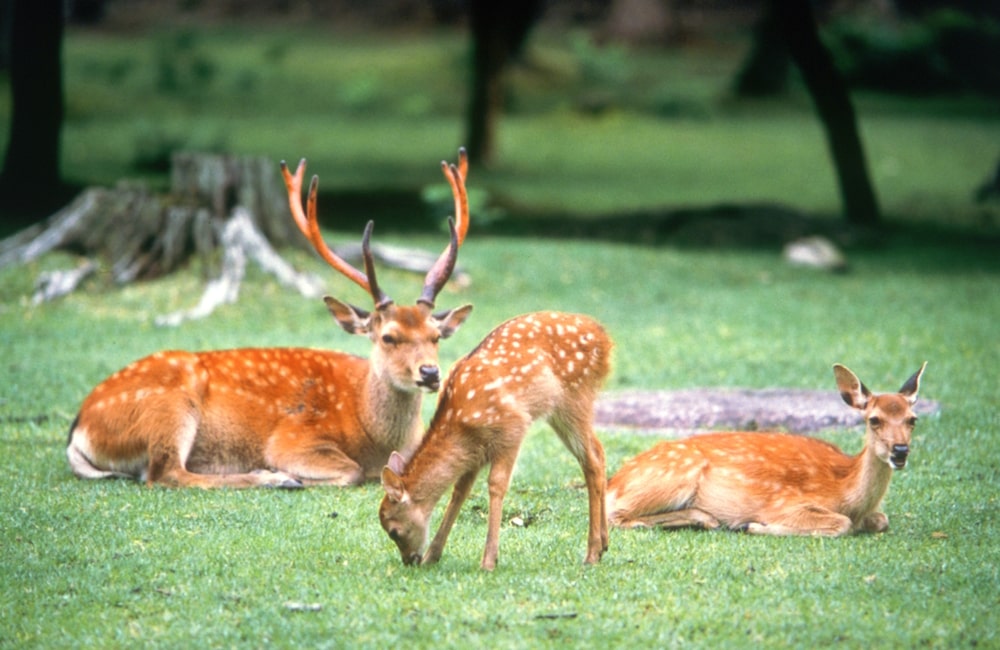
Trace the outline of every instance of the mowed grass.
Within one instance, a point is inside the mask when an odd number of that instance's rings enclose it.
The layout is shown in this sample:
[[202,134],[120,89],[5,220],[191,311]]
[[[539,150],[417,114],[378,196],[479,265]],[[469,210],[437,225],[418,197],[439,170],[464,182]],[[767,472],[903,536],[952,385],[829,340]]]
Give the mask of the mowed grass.
[[[118,291],[92,290],[40,308],[26,303],[34,268],[0,272],[4,391],[0,414],[0,446],[6,460],[0,493],[3,644],[18,647],[243,646],[383,647],[400,641],[419,647],[552,647],[632,644],[711,647],[750,642],[774,646],[993,646],[997,641],[997,486],[996,321],[1000,313],[995,264],[973,251],[944,251],[927,267],[913,260],[915,251],[894,245],[877,252],[855,251],[853,273],[837,277],[790,269],[771,253],[698,252],[585,242],[539,242],[469,237],[461,257],[475,281],[467,291],[443,293],[440,305],[472,301],[477,307],[465,328],[441,346],[446,365],[471,348],[493,325],[514,314],[537,309],[576,310],[600,318],[616,339],[616,368],[607,389],[709,386],[802,387],[834,390],[830,364],[843,361],[876,391],[894,390],[927,359],[922,395],[941,402],[941,414],[923,418],[915,434],[911,464],[895,477],[885,504],[892,526],[887,534],[836,539],[769,539],[717,532],[612,531],[611,548],[599,566],[584,567],[586,500],[579,469],[548,428],[540,424],[526,442],[505,508],[499,568],[491,575],[477,569],[485,533],[486,485],[478,483],[438,566],[406,569],[376,520],[381,488],[201,492],[151,489],[130,481],[86,482],[72,477],[64,457],[65,433],[81,399],[98,380],[133,359],[163,347],[199,349],[253,345],[305,345],[365,351],[365,340],[339,332],[319,301],[298,298],[254,272],[237,305],[178,329],[154,328],[152,316],[193,303],[201,280],[196,270]],[[601,431],[611,471],[654,441],[646,436]],[[387,271],[381,284],[401,301],[417,291],[417,279]],[[860,446],[860,428],[821,434],[852,452]],[[363,302],[356,288],[331,278],[335,294]],[[405,241],[436,249],[438,238],[420,237]],[[319,262],[293,254],[299,264],[324,272]]]
[[[159,349],[305,345],[367,353],[368,343],[337,328],[320,301],[301,299],[252,268],[238,304],[175,330],[154,327],[154,316],[195,304],[205,276],[199,264],[167,279],[111,290],[99,280],[57,304],[34,306],[29,299],[37,272],[74,263],[61,253],[0,274],[0,456],[0,645],[15,647],[384,647],[397,642],[419,647],[771,646],[990,647],[998,645],[997,461],[998,271],[995,247],[984,241],[907,236],[914,220],[942,226],[990,219],[990,211],[968,205],[969,191],[995,163],[996,118],[921,111],[862,97],[862,123],[875,178],[892,220],[882,245],[848,249],[852,272],[834,276],[789,268],[771,250],[717,250],[484,237],[473,228],[460,256],[474,283],[467,290],[445,289],[439,305],[476,304],[470,321],[440,348],[444,366],[466,353],[498,322],[524,311],[555,309],[588,313],[605,323],[617,344],[609,390],[728,386],[826,388],[836,402],[831,364],[842,361],[876,391],[893,391],[927,359],[921,396],[941,402],[942,411],[918,423],[910,464],[894,478],[885,506],[892,526],[887,534],[836,539],[769,539],[717,532],[612,531],[610,550],[599,566],[584,567],[586,499],[579,468],[544,424],[527,439],[505,506],[499,566],[491,575],[477,570],[485,534],[486,485],[477,483],[438,566],[406,569],[376,520],[382,488],[187,492],[146,487],[129,481],[87,482],[72,477],[64,457],[65,435],[81,401],[95,384],[122,365]],[[107,183],[131,173],[134,156],[162,139],[293,160],[305,155],[325,188],[418,188],[441,181],[436,164],[460,143],[464,42],[455,35],[395,40],[391,46],[362,39],[261,33],[193,41],[217,67],[211,82],[168,93],[157,91],[154,42],[80,34],[68,40],[71,104],[65,168],[71,178]],[[520,96],[500,128],[502,160],[491,170],[473,169],[469,185],[527,207],[590,214],[620,209],[767,200],[834,215],[838,202],[822,139],[807,103],[732,108],[716,99],[739,53],[717,59],[670,57],[656,69],[642,56],[586,49],[572,40],[565,46],[538,45],[537,56],[556,77],[520,76]],[[627,104],[588,118],[573,108],[573,97],[597,87],[625,90],[642,85]],[[601,430],[610,473],[654,438]],[[296,264],[325,276],[332,294],[365,306],[369,299],[306,253],[287,252]],[[401,303],[419,293],[418,278],[380,269],[380,284]],[[442,235],[382,235],[379,240],[440,250]],[[860,448],[861,427],[819,434],[853,453]],[[336,223],[337,206],[320,205],[324,223]],[[681,116],[654,110],[680,103]]]

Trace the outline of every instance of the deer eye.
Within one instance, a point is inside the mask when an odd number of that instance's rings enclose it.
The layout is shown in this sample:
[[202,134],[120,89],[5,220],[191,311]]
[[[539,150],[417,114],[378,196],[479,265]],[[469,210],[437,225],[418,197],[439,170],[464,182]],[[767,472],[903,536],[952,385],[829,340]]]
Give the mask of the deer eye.
[[391,529],[388,533],[389,536],[392,541],[398,541],[400,536],[398,529]]
[[874,417],[869,418],[868,423],[874,429],[878,429],[881,425],[881,419],[877,417],[873,416]]
[[387,335],[383,335],[381,339],[383,343],[387,345],[394,346],[397,344],[397,340],[390,335],[386,334]]
[[911,427],[914,427],[919,419],[916,417],[912,417],[907,420],[907,425]]

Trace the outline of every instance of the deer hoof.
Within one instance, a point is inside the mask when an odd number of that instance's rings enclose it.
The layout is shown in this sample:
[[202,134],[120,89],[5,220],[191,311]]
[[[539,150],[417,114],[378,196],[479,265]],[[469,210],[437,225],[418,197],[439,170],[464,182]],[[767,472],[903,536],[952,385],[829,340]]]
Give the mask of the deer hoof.
[[268,470],[256,470],[251,472],[261,480],[260,486],[267,487],[285,489],[299,489],[305,487],[300,480],[282,472],[275,472]]

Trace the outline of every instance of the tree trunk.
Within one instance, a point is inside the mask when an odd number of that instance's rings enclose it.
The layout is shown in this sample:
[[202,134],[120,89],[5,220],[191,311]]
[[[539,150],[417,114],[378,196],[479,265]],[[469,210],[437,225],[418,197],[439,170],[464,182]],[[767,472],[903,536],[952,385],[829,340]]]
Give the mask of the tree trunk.
[[762,14],[754,30],[754,40],[748,56],[738,74],[734,84],[736,94],[741,97],[768,97],[783,94],[787,89],[791,62],[781,20],[776,3],[769,2],[764,5]]
[[472,36],[472,67],[473,77],[470,89],[471,94],[468,106],[467,121],[466,146],[470,161],[474,165],[486,165],[494,159],[496,154],[495,125],[502,111],[503,101],[503,72],[508,62],[520,52],[532,26],[542,11],[542,0],[516,0],[508,3],[477,1],[470,2],[470,25]]
[[190,152],[178,152],[171,157],[171,175],[170,194],[184,203],[208,207],[215,219],[222,220],[228,218],[236,206],[243,206],[248,212],[255,227],[275,246],[292,245],[308,249],[308,244],[289,216],[286,190],[279,177],[276,164],[270,158],[257,156],[210,155]]
[[799,68],[822,121],[835,166],[846,217],[850,223],[863,226],[876,226],[880,221],[880,213],[874,189],[869,177],[854,110],[850,100],[845,82],[834,66],[832,58],[820,40],[816,21],[809,2],[801,0],[771,0],[772,8],[781,19],[784,34],[791,56]]
[[0,179],[0,201],[7,209],[8,214],[19,214],[35,205],[51,209],[52,196],[61,194],[62,184],[59,166],[61,129],[63,120],[62,45],[65,1],[61,0],[14,0],[12,8],[10,52],[12,111],[10,121],[10,135]]

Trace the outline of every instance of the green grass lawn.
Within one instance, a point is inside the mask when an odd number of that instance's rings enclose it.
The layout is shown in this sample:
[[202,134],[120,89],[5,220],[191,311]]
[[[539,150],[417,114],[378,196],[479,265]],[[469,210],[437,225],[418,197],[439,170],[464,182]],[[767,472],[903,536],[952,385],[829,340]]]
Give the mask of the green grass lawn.
[[[997,463],[1000,298],[996,246],[983,239],[910,237],[914,220],[941,226],[990,220],[990,211],[968,205],[970,190],[996,162],[997,119],[897,108],[876,98],[860,102],[874,179],[893,220],[881,245],[848,249],[852,272],[835,276],[789,268],[773,251],[699,249],[481,236],[474,223],[460,257],[474,281],[469,289],[443,291],[439,305],[476,304],[468,323],[441,347],[447,367],[501,321],[521,312],[549,309],[585,312],[605,323],[617,344],[609,389],[676,389],[700,386],[797,387],[834,390],[831,364],[842,361],[876,391],[893,391],[927,359],[920,395],[941,402],[941,412],[918,423],[907,468],[895,476],[885,503],[892,528],[886,534],[832,539],[761,538],[718,532],[615,531],[602,564],[585,568],[586,500],[580,469],[543,424],[527,440],[505,506],[498,570],[489,575],[477,569],[486,531],[486,487],[480,481],[459,518],[440,565],[407,569],[376,520],[382,488],[189,492],[150,488],[128,481],[88,482],[72,477],[64,455],[66,432],[84,395],[113,370],[156,349],[306,345],[367,353],[366,341],[342,333],[319,300],[298,298],[252,268],[238,304],[176,329],[156,328],[153,317],[195,304],[205,279],[198,264],[172,277],[114,290],[97,281],[63,301],[34,307],[29,298],[37,271],[72,264],[67,255],[50,255],[27,267],[0,270],[0,458],[0,647],[390,647],[720,647],[751,643],[774,647],[994,647],[1000,645]],[[71,95],[65,167],[71,177],[105,184],[130,173],[137,150],[167,140],[293,160],[305,155],[328,188],[418,187],[441,180],[435,163],[459,145],[463,43],[458,37],[400,40],[392,47],[342,39],[326,44],[281,34],[194,42],[218,68],[206,87],[191,79],[171,94],[155,91],[155,52],[109,36],[79,35],[69,38],[70,84],[88,80]],[[715,102],[735,57],[696,65],[673,57],[663,68],[677,77],[654,82],[649,61],[588,50],[547,46],[536,54],[558,81],[524,75],[517,109],[501,126],[502,161],[494,170],[472,170],[468,185],[531,207],[591,214],[624,208],[773,199],[818,213],[836,213],[838,204],[820,133],[806,104],[733,108]],[[539,88],[583,92],[598,82],[614,90],[642,84],[632,103],[588,119]],[[654,440],[640,435],[600,431],[611,471]],[[305,253],[289,252],[294,262],[329,278],[330,293],[363,305],[368,298]],[[401,303],[417,297],[420,281],[398,272],[380,271],[380,284]],[[379,240],[440,249],[441,235],[382,235]],[[861,427],[820,434],[853,453],[860,448]],[[692,96],[691,115],[656,117],[653,107]],[[336,223],[336,206],[321,205],[325,223]]]
[[[464,328],[442,346],[445,364],[471,348],[493,325],[518,312],[551,308],[586,312],[605,322],[617,342],[616,367],[608,389],[719,386],[834,388],[830,364],[843,361],[876,391],[894,390],[926,359],[929,363],[921,394],[942,403],[942,412],[918,423],[911,464],[895,478],[885,505],[892,527],[887,534],[830,540],[763,538],[724,533],[613,531],[610,549],[600,566],[584,567],[586,498],[576,463],[544,425],[529,437],[505,505],[499,568],[491,575],[477,569],[485,533],[486,494],[481,482],[463,511],[439,566],[407,569],[377,523],[378,485],[348,490],[208,492],[149,489],[129,481],[85,482],[72,477],[64,457],[65,432],[84,394],[109,372],[139,356],[168,346],[196,349],[251,345],[311,345],[365,351],[365,341],[337,330],[320,302],[291,296],[269,279],[253,273],[239,304],[176,330],[152,327],[152,316],[191,304],[198,292],[198,270],[119,291],[91,291],[36,308],[26,302],[35,268],[0,272],[0,317],[5,383],[0,411],[0,452],[6,460],[0,493],[1,640],[4,645],[34,647],[150,645],[380,647],[399,641],[425,646],[717,645],[753,642],[771,645],[964,646],[997,644],[997,460],[996,370],[998,366],[996,265],[977,250],[929,252],[901,246],[853,253],[854,272],[837,277],[789,269],[774,254],[695,251],[575,242],[540,242],[470,237],[461,255],[475,282],[459,295],[445,291],[441,305],[472,301],[477,308]],[[611,470],[653,441],[638,435],[601,432]],[[381,283],[400,300],[417,291],[416,279],[389,271]],[[822,434],[852,452],[860,445],[860,428]],[[333,280],[337,295],[361,301],[357,289]],[[298,262],[323,273],[322,265],[302,255]],[[438,240],[419,236],[416,243],[436,248]],[[530,522],[526,528],[508,523],[516,515]]]

